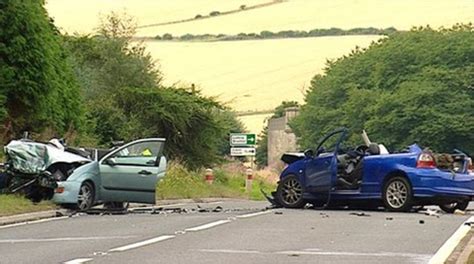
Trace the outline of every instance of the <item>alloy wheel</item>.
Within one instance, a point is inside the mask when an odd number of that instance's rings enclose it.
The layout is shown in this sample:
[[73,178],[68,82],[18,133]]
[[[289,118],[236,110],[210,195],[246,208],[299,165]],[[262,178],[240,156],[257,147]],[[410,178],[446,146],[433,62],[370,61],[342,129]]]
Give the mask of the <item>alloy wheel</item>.
[[388,185],[386,193],[386,200],[392,208],[400,208],[404,206],[407,201],[408,197],[408,188],[403,181],[393,181]]

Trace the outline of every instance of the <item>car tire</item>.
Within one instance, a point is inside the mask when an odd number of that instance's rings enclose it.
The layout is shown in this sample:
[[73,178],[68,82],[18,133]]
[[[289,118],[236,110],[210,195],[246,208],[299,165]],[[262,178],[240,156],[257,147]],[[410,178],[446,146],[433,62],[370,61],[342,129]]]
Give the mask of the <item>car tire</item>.
[[80,211],[86,211],[90,209],[94,206],[95,198],[95,190],[93,185],[89,182],[83,182],[81,186],[79,191],[77,205],[76,204],[76,209]]
[[413,199],[411,185],[408,180],[404,177],[400,176],[396,176],[389,179],[387,183],[384,185],[383,194],[383,201],[386,209],[390,211],[399,212],[407,212],[411,210],[413,203]]
[[468,206],[470,201],[466,199],[459,202],[451,203],[439,204],[440,209],[447,213],[454,213],[456,209],[457,210],[465,211]]
[[279,202],[283,207],[288,208],[301,208],[307,203],[303,198],[304,189],[298,177],[294,175],[289,175],[280,181],[277,190],[276,195]]

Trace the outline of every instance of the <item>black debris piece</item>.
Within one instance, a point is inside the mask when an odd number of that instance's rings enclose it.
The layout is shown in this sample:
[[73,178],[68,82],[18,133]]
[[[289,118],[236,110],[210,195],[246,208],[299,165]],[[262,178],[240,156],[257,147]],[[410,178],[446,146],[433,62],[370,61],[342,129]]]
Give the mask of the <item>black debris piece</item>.
[[423,220],[419,220],[419,224],[424,224],[426,222]]
[[275,214],[280,215],[284,214],[282,213],[284,212],[278,211],[276,212],[275,213]]
[[362,216],[369,217],[372,215],[368,214],[367,214],[363,212],[358,212],[356,213],[355,211],[354,213],[350,213],[350,215]]

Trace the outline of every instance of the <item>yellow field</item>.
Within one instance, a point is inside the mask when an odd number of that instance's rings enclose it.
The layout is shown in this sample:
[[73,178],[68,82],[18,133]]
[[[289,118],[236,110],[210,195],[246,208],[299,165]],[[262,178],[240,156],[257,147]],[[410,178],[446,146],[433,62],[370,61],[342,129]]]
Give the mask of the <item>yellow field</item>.
[[197,14],[206,15],[213,11],[238,9],[241,5],[245,5],[249,6],[261,3],[269,2],[272,0],[47,0],[46,7],[49,13],[55,20],[57,26],[70,33],[76,32],[83,33],[90,33],[96,28],[101,14],[107,14],[113,11],[124,12],[136,18],[139,25],[149,24],[196,17]]
[[425,25],[429,24],[434,27],[449,26],[458,22],[474,22],[474,1],[470,0],[429,0],[330,0],[292,0],[283,3],[232,15],[223,16],[195,22],[149,28],[138,31],[139,35],[150,36],[167,33],[175,35],[212,33],[217,34],[222,33],[231,34],[259,32],[266,30],[277,32],[283,30],[310,30],[316,28],[327,28],[336,27],[347,29],[358,27],[375,27],[382,28],[394,26],[398,29],[409,29],[413,26]]
[[[327,58],[336,58],[348,53],[357,45],[365,47],[381,36],[347,36],[343,37],[329,37],[294,39],[262,40],[219,42],[166,42],[154,41],[146,42],[148,49],[159,61],[167,85],[175,84],[189,86],[193,83],[207,95],[217,96],[221,101],[226,102],[235,109],[239,111],[258,110],[271,110],[285,100],[294,100],[302,102],[304,92],[309,85],[311,78],[317,73],[321,73]],[[248,128],[255,132],[256,127],[262,127],[263,118],[259,119],[245,117],[245,120],[255,120],[250,123],[246,122]]]
[[[150,41],[146,43],[151,54],[158,60],[165,77],[165,84],[189,85],[193,83],[202,90],[205,95],[215,96],[239,111],[258,110],[271,110],[284,100],[303,101],[303,94],[314,74],[322,72],[326,59],[336,58],[346,54],[357,45],[361,47],[366,47],[380,36],[341,36],[337,37],[220,42],[164,42]],[[197,34],[216,34],[221,33],[230,34],[258,32],[265,30],[275,31],[286,30],[304,30],[335,27],[346,29],[358,27],[372,27],[383,28],[392,26],[398,29],[408,29],[413,26],[428,25],[435,27],[444,26],[448,27],[457,22],[474,22],[474,1],[470,0],[333,0],[329,1],[317,0],[289,0],[289,1],[257,9],[185,23],[141,29],[137,34],[141,36],[154,36],[158,34],[170,33],[176,36],[188,33]],[[91,33],[98,23],[98,14],[106,14],[113,10],[124,11],[137,18],[139,25],[151,24],[190,18],[198,14],[206,15],[213,11],[227,11],[236,9],[241,5],[252,5],[270,2],[271,0],[99,0],[48,0],[47,10],[63,31],[71,32]],[[256,133],[260,132],[267,114],[241,117],[249,130]]]

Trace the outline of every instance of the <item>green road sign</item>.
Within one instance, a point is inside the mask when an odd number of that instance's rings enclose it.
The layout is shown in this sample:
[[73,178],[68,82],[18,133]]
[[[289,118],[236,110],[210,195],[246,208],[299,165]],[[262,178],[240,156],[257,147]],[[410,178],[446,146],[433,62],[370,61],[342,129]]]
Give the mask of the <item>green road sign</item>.
[[251,146],[256,144],[256,135],[254,134],[246,134],[241,133],[237,134],[231,134],[230,137],[230,145],[233,146]]

